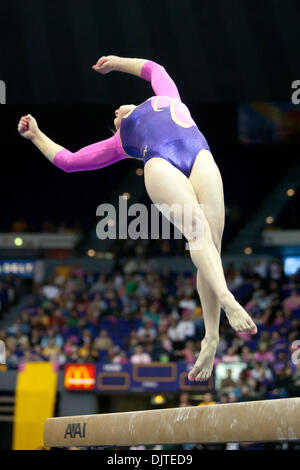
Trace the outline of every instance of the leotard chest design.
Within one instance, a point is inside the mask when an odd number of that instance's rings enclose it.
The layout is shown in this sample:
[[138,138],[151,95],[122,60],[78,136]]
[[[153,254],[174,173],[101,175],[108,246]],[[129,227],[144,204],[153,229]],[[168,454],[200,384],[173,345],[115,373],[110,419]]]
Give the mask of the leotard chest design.
[[163,158],[180,170],[188,177],[196,157],[200,150],[204,148],[209,149],[206,139],[197,127],[191,117],[187,107],[182,102],[168,97],[158,96],[149,99],[128,113],[121,121],[120,134],[122,147],[128,156],[136,158],[143,158],[144,164],[151,158],[156,157]]

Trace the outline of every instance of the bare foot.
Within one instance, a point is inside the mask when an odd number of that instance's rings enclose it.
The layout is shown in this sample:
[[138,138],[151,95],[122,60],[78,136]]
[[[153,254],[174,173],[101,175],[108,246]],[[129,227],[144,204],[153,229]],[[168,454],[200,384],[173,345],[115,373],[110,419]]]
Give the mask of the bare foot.
[[238,332],[249,332],[253,334],[257,334],[257,328],[255,324],[249,315],[246,311],[234,298],[230,293],[226,300],[221,304],[223,309],[224,310],[230,324],[233,329]]
[[208,380],[211,375],[218,342],[217,340],[208,338],[204,338],[204,339],[201,343],[201,352],[200,352],[197,360],[188,375],[188,379],[191,381],[195,380],[198,381],[204,381]]

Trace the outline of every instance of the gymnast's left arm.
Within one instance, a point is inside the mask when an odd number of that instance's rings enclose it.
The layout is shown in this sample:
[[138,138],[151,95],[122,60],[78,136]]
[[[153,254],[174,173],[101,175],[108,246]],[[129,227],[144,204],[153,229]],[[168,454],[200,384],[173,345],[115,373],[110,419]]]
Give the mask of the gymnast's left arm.
[[72,152],[54,142],[39,129],[36,120],[30,115],[22,117],[19,123],[18,128],[19,133],[25,138],[29,140],[42,152],[44,156],[56,166],[68,173],[82,171],[99,169],[115,163],[118,161],[127,157],[122,150],[122,147],[118,131],[114,136],[87,146],[81,149],[76,152]]

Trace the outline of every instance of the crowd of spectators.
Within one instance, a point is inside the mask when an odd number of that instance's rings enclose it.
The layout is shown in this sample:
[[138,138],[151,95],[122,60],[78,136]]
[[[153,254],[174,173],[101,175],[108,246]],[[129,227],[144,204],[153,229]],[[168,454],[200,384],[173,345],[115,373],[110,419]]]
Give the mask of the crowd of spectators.
[[[121,364],[178,361],[185,361],[192,365],[198,356],[205,331],[200,300],[197,293],[194,273],[174,273],[166,269],[158,270],[150,259],[137,263],[135,258],[127,258],[124,264],[109,273],[99,273],[85,272],[80,266],[60,264],[46,282],[34,286],[33,292],[20,314],[12,324],[0,332],[0,339],[6,342],[7,368],[17,368],[21,361],[56,361],[62,368],[65,363],[96,362]],[[220,326],[220,340],[214,364],[228,364],[227,373],[213,394],[204,396],[202,405],[209,404],[300,396],[300,351],[297,347],[300,336],[300,273],[286,277],[281,261],[276,259],[269,265],[262,259],[254,265],[245,264],[238,270],[231,264],[225,268],[226,281],[230,290],[251,315],[258,327],[258,335],[234,333],[222,312]],[[232,378],[232,364],[246,363],[238,378]],[[184,394],[179,406],[193,405],[191,395]]]
[[[59,265],[51,277],[37,288],[14,323],[0,333],[0,339],[5,340],[7,347],[7,367],[16,369],[20,361],[51,360],[59,363],[62,368],[66,362],[79,362],[148,363],[152,361],[185,361],[192,364],[199,352],[205,331],[200,301],[195,286],[195,275],[191,273],[177,274],[166,270],[156,271],[150,263],[144,265],[144,269],[135,271],[134,258],[128,271],[128,261],[124,267],[109,273],[90,273],[77,266]],[[300,293],[300,274],[286,277],[280,262],[276,260],[269,266],[262,260],[253,266],[245,265],[238,271],[232,264],[225,269],[227,283],[230,289],[251,315],[258,327],[258,335],[237,334],[230,328],[225,316],[221,315],[220,339],[215,362],[248,362],[249,368],[233,392],[238,400],[246,396],[289,396],[299,392],[299,370],[291,361],[292,347],[300,336]],[[8,282],[6,295],[14,291]]]

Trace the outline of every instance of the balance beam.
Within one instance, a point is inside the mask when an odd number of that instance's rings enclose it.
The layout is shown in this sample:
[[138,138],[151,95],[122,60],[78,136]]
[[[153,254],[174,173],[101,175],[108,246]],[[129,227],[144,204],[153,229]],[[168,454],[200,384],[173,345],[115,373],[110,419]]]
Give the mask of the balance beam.
[[90,446],[118,446],[168,444],[201,443],[252,442],[283,441],[300,440],[300,398],[290,398],[265,401],[259,401],[229,404],[150,410],[131,412],[116,413],[50,418],[46,420],[44,432],[44,442],[47,447]]

